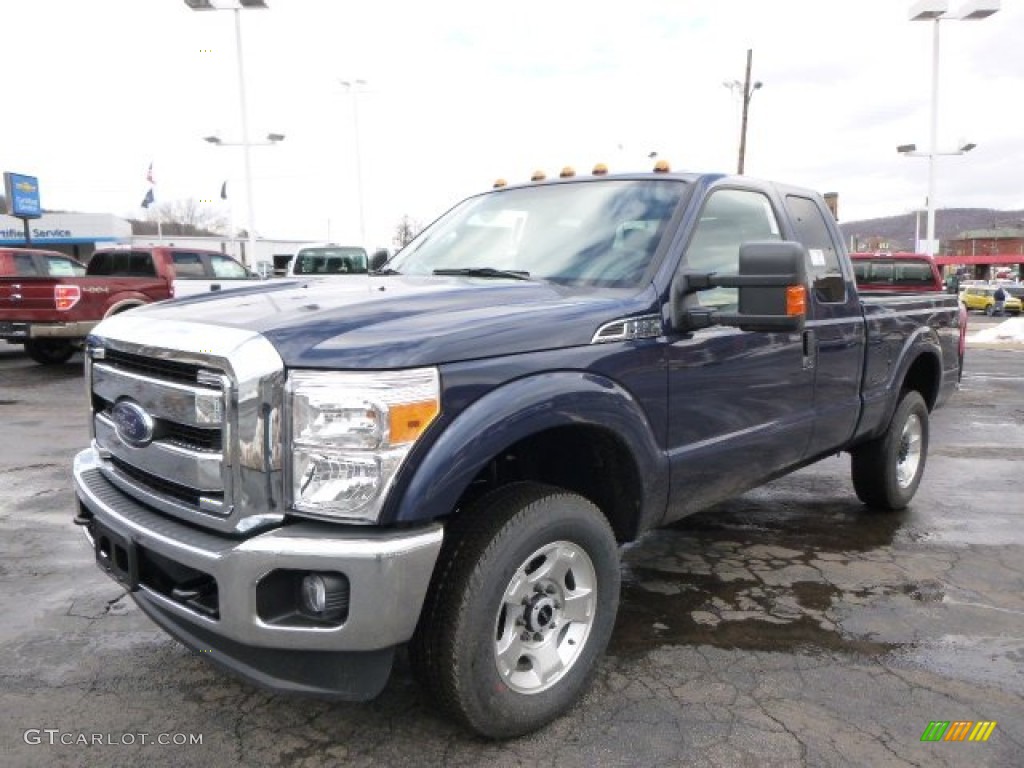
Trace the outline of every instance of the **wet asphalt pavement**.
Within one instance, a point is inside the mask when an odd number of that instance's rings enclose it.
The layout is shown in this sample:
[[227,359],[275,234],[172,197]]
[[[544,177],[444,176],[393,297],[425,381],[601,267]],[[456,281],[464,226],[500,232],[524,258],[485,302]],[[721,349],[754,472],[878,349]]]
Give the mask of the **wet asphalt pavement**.
[[[477,740],[446,721],[413,682],[402,657],[383,696],[367,705],[348,705],[271,695],[228,677],[157,630],[115,584],[97,570],[82,535],[71,523],[70,457],[87,441],[80,359],[52,370],[36,366],[16,348],[0,345],[0,610],[0,764],[14,766],[322,766],[792,766],[1021,766],[1024,752],[1024,349],[969,349],[963,387],[948,406],[934,414],[927,474],[910,510],[894,515],[868,512],[854,497],[845,456],[833,458],[651,535],[623,550],[624,591],[618,625],[594,688],[569,715],[536,734],[504,744]],[[919,741],[930,721],[997,721],[986,743]],[[175,745],[181,736],[202,738],[202,745]]]

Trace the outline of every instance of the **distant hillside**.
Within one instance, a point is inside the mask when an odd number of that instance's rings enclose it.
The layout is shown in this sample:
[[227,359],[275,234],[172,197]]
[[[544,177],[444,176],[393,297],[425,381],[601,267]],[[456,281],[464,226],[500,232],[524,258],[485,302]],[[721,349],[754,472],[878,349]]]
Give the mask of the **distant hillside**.
[[[1024,210],[1007,211],[976,208],[949,208],[936,211],[936,235],[940,241],[949,240],[968,230],[1004,228],[1024,228]],[[840,222],[840,227],[849,248],[852,237],[863,243],[868,240],[889,242],[889,250],[913,250],[916,224],[914,212],[900,215],[852,222]],[[923,240],[927,235],[926,213],[922,211],[920,215],[920,236]]]

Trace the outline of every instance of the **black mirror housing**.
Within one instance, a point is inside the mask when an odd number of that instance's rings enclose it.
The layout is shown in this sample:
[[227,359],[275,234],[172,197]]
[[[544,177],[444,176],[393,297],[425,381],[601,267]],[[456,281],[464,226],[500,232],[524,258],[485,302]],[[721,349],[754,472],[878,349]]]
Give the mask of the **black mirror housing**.
[[[747,331],[772,332],[790,332],[802,330],[806,314],[807,279],[806,252],[802,244],[792,241],[751,241],[740,245],[738,273],[725,275],[682,272],[675,277],[671,289],[671,311],[673,327],[679,330],[693,330],[714,325],[735,326]],[[714,287],[737,287],[739,292],[738,313],[723,313],[710,309],[688,309],[685,305],[685,296],[696,291]]]
[[385,249],[379,249],[373,253],[370,262],[370,271],[379,271],[389,259],[391,254]]
[[[781,331],[802,331],[806,313],[806,286],[807,282],[806,253],[802,244],[789,241],[747,242],[740,246],[739,263],[739,276],[762,276],[780,279],[767,285],[758,284],[740,285],[738,311],[741,321],[736,323],[742,330]],[[791,287],[803,287],[800,314],[793,314]],[[754,322],[741,322],[745,318]]]

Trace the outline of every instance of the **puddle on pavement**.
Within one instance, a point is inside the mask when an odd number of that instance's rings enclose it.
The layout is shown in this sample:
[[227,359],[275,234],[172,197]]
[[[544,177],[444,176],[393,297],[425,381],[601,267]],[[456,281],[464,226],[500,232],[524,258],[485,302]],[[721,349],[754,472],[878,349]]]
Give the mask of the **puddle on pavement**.
[[844,589],[828,580],[827,572],[876,568],[876,558],[885,563],[891,556],[878,554],[900,537],[914,538],[904,527],[912,514],[873,513],[856,501],[820,487],[826,477],[789,478],[784,497],[776,491],[758,491],[647,535],[623,552],[622,601],[610,652],[618,654],[642,653],[667,644],[711,645],[722,648],[779,651],[818,649],[881,656],[901,645],[843,633],[834,609],[841,604],[866,602],[893,594],[921,602],[936,599],[923,585],[889,582]]
[[898,653],[894,661],[922,667],[939,674],[964,680],[975,684],[990,685],[1024,697],[1024,640],[1013,637],[976,637],[960,635],[946,635],[915,647],[910,647]]

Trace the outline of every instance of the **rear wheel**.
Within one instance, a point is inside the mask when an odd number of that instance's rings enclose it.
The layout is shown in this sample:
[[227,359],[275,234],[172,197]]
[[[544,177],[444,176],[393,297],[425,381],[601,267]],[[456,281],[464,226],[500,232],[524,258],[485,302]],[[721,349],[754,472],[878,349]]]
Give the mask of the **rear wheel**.
[[66,362],[74,354],[75,349],[71,342],[63,339],[33,339],[25,342],[25,350],[31,359],[42,365],[57,365]]
[[993,316],[994,312],[994,304],[987,304],[984,308],[984,313],[988,316]]
[[445,708],[476,733],[493,739],[522,735],[543,726],[569,709],[591,682],[597,660],[610,638],[618,605],[620,580],[617,546],[610,525],[598,509],[581,496],[537,483],[520,483],[495,490],[465,510],[446,530],[445,544],[410,651],[414,672]]
[[907,391],[902,397],[886,431],[880,438],[861,445],[852,451],[851,469],[854,488],[859,499],[870,506],[894,511],[905,508],[916,492],[924,471],[927,455],[929,432],[928,409],[921,395],[915,391]]

